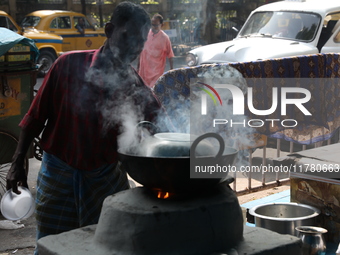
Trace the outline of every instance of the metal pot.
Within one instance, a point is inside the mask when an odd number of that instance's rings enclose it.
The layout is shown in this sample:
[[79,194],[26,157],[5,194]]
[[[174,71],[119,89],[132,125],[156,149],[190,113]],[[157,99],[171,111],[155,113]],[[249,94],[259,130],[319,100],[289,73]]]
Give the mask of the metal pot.
[[[137,135],[139,142],[134,148],[130,148],[129,153],[131,154],[135,154],[139,156],[154,157],[185,157],[190,156],[191,147],[193,147],[193,150],[197,156],[210,156],[221,155],[225,147],[224,142],[221,136],[215,133],[206,134],[199,139],[197,135],[190,134],[186,133],[169,133],[159,132],[160,129],[152,123],[147,121],[143,121],[137,124],[136,129]],[[219,143],[219,153],[216,149],[206,138],[212,138],[216,139]],[[151,135],[144,136],[140,133],[143,128],[147,129]],[[196,143],[193,142],[196,140]]]
[[[199,189],[203,190],[227,179],[228,172],[221,173],[217,176],[207,174],[208,178],[199,178],[191,178],[190,174],[193,169],[194,165],[199,164],[200,166],[217,165],[227,166],[233,164],[237,150],[229,147],[225,147],[223,139],[221,136],[215,133],[210,133],[197,137],[193,142],[189,134],[175,133],[160,133],[141,142],[141,149],[134,153],[130,150],[128,152],[119,150],[118,151],[122,166],[133,179],[146,187],[174,193],[185,193],[192,192]],[[213,146],[208,142],[203,140],[208,138],[214,138],[218,140],[220,146],[217,153]]]
[[[190,134],[184,133],[157,133],[143,140],[139,146],[138,155],[141,155],[149,157],[185,157],[190,156],[190,150],[194,140],[195,140],[199,137]],[[207,141],[200,139],[200,143],[196,143],[194,151],[195,151],[196,155],[203,156],[213,156],[217,154],[216,148],[214,148],[212,144]],[[219,136],[213,133],[208,136],[218,140],[220,144],[220,149],[222,153],[224,149],[224,143],[223,139]]]
[[317,255],[326,254],[326,243],[324,238],[323,235],[324,234],[328,232],[326,229],[320,227],[310,226],[299,226],[301,227],[296,227],[296,231],[297,230],[302,241],[302,255]]
[[308,205],[296,203],[270,203],[256,206],[251,208],[249,212],[255,219],[255,223],[256,227],[260,227],[264,228],[283,234],[288,234],[298,236],[299,234],[295,228],[299,226],[312,226],[316,224],[316,217],[320,214],[320,210],[314,207]]

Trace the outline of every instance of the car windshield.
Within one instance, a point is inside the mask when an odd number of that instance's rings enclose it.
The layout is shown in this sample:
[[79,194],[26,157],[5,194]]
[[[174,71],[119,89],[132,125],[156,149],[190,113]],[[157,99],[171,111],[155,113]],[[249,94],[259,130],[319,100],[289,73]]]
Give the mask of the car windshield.
[[15,32],[19,31],[18,30],[11,20],[8,18],[4,16],[0,16],[0,27],[8,28],[9,29]]
[[40,21],[41,18],[36,16],[26,16],[21,23],[21,27],[36,27]]
[[252,15],[239,33],[238,37],[259,36],[263,36],[277,38],[281,38],[297,40],[302,41],[310,41],[314,39],[317,29],[321,22],[321,18],[318,14],[312,13],[284,11],[278,12],[257,12]]

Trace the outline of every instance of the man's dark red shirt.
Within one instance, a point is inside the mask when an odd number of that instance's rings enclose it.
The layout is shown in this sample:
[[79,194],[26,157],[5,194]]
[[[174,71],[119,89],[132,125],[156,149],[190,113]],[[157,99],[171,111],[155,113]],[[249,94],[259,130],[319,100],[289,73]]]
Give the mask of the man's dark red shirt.
[[90,171],[106,164],[118,162],[117,149],[117,137],[123,132],[122,128],[127,125],[122,122],[135,123],[142,120],[153,120],[161,106],[150,89],[145,85],[131,65],[123,73],[119,74],[105,65],[105,58],[100,47],[100,50],[79,51],[67,53],[59,57],[45,78],[42,85],[34,99],[28,112],[20,123],[21,127],[31,131],[37,136],[42,132],[41,145],[44,151],[56,156],[71,166],[78,169]]

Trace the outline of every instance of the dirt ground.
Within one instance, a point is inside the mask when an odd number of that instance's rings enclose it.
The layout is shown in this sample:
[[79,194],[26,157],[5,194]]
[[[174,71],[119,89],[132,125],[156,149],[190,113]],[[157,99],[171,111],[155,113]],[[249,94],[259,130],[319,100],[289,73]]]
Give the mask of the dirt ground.
[[281,186],[280,186],[255,192],[247,194],[240,196],[239,197],[238,195],[239,203],[242,204],[255,200],[277,193],[290,189],[290,185],[283,185]]
[[11,254],[20,255],[33,255],[34,251],[34,247],[31,248],[17,249],[0,253],[0,255],[13,255]]

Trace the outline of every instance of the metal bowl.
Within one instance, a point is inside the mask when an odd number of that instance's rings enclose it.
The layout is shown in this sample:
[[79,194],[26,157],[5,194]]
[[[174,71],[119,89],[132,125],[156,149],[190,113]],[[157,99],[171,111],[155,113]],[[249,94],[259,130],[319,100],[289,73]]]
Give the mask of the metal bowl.
[[299,226],[312,226],[316,224],[316,217],[320,214],[320,210],[314,207],[305,204],[293,203],[270,203],[256,206],[250,209],[249,213],[254,216],[255,220],[255,226],[264,228],[283,234],[288,234],[298,236],[299,234],[295,228]]
[[31,193],[27,188],[20,186],[18,186],[18,190],[22,193],[18,194],[14,193],[11,189],[6,192],[3,197],[2,197],[0,206],[2,215],[7,219],[12,221],[17,220],[29,218],[34,212],[35,208],[35,204],[33,195]]

